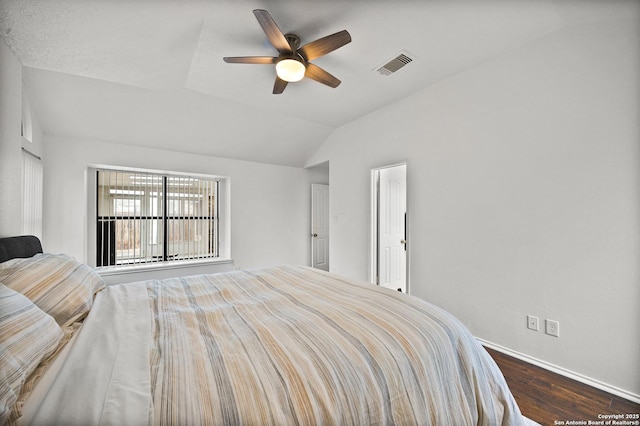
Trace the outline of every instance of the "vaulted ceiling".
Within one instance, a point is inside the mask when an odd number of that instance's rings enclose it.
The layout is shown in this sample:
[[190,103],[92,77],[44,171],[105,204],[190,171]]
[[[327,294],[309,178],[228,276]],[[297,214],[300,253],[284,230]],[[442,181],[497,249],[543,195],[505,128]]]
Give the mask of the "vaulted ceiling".
[[[626,18],[629,12],[638,13],[638,1],[554,0],[419,0],[411,1],[367,0],[246,0],[0,0],[0,29],[5,41],[24,66],[24,81],[35,112],[46,134],[117,142],[201,154],[302,167],[332,131],[338,127],[476,65],[512,51],[563,27],[595,21]],[[225,56],[277,55],[252,13],[253,9],[267,9],[283,31],[297,33],[303,44],[346,28],[354,41],[313,62],[343,81],[335,90],[308,79],[290,84],[282,95],[271,94],[276,71],[272,65],[227,64],[221,59]],[[389,77],[375,70],[402,52],[414,60]]]

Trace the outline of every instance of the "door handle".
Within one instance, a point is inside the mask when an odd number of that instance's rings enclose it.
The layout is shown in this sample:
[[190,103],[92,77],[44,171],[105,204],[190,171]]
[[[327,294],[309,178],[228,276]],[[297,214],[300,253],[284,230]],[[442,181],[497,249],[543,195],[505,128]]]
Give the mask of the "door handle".
[[399,242],[402,244],[406,245],[407,241],[404,239],[403,239]]
[[319,234],[315,233],[311,235],[313,236],[312,237],[316,238],[319,236],[317,235]]

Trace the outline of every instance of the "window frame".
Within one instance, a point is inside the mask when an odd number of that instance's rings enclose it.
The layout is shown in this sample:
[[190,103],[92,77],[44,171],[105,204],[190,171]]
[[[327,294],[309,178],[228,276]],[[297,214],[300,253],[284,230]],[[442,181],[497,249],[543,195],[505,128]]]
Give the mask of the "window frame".
[[[230,178],[226,176],[197,173],[190,173],[116,166],[92,164],[86,168],[85,179],[88,196],[87,201],[87,217],[86,226],[87,234],[86,255],[87,263],[102,272],[110,272],[138,270],[152,270],[184,267],[195,264],[231,263],[230,248],[230,208],[229,197]],[[163,176],[164,181],[167,177],[180,178],[198,178],[217,181],[217,192],[217,257],[210,257],[179,259],[165,259],[163,253],[163,260],[151,262],[141,262],[103,266],[97,266],[99,216],[98,211],[98,183],[97,170],[105,170],[129,173],[151,174]],[[166,255],[167,249],[166,239],[167,231],[165,222],[176,216],[166,211],[160,225],[165,228],[162,234],[164,239],[163,251]]]

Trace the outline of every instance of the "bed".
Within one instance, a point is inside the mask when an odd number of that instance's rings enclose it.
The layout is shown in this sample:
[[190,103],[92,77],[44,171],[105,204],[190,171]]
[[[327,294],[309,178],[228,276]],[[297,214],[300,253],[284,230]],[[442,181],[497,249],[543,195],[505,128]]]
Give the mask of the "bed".
[[461,425],[519,425],[523,419],[497,365],[464,326],[450,314],[418,298],[307,267],[287,265],[208,275],[198,275],[107,286],[93,269],[68,256],[45,253],[35,237],[0,238],[0,373],[0,423],[37,425],[152,424],[183,425],[223,424],[228,425],[373,425],[380,424]]

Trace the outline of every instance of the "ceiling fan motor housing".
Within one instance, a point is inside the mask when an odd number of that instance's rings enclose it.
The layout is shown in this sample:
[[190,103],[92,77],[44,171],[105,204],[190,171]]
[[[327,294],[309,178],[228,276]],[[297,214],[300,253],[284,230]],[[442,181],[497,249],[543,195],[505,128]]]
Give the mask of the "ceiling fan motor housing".
[[285,37],[291,47],[292,50],[295,51],[300,47],[300,37],[295,34],[291,33],[287,33],[286,35],[285,33]]

